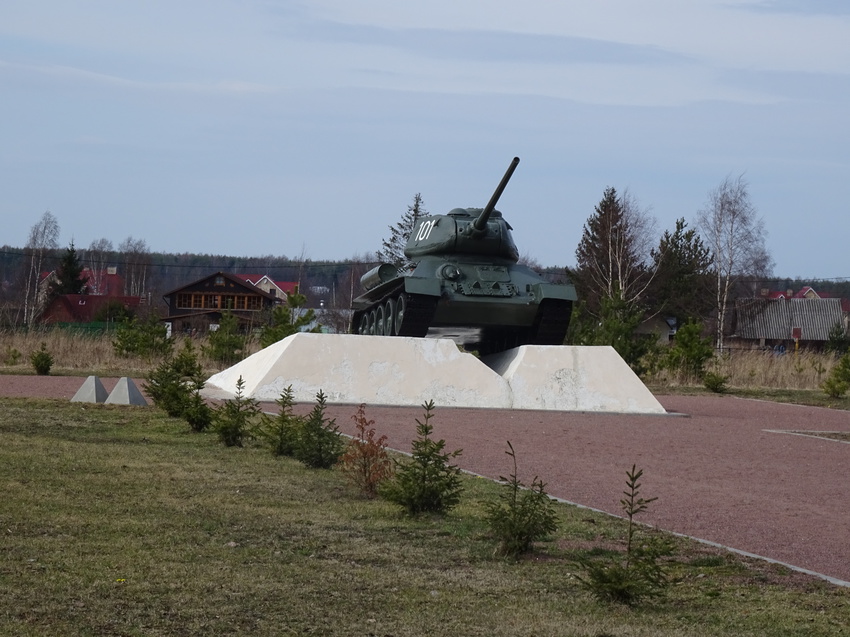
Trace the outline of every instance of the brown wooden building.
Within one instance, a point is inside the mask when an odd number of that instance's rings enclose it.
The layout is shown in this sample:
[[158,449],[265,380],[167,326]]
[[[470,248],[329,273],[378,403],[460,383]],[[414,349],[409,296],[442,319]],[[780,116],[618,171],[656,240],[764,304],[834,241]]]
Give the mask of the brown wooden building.
[[163,298],[167,305],[167,315],[161,319],[171,324],[172,333],[206,332],[213,326],[218,325],[224,312],[228,310],[237,317],[243,330],[247,331],[268,323],[272,308],[283,299],[262,289],[243,277],[224,272],[216,273],[175,289],[165,294]]

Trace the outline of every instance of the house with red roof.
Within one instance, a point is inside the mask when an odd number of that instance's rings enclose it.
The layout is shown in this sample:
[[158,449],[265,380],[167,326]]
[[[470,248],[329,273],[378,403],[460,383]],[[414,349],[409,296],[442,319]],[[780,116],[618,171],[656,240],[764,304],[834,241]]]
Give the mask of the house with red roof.
[[45,272],[40,275],[39,286],[39,305],[43,308],[38,311],[39,322],[46,324],[84,324],[108,321],[135,313],[140,305],[144,305],[144,298],[136,296],[128,296],[124,294],[124,280],[113,266],[99,272],[94,272],[88,268],[81,270],[80,281],[86,281],[84,294],[51,295],[51,288],[57,279],[56,272]]

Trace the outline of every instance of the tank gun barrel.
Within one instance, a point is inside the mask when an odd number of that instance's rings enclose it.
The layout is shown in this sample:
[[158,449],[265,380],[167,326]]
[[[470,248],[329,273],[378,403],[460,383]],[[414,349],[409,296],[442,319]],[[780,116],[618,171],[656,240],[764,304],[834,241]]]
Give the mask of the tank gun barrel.
[[501,181],[491,197],[489,202],[472,224],[475,231],[480,233],[484,231],[488,220],[512,175],[520,161],[519,157],[514,157]]

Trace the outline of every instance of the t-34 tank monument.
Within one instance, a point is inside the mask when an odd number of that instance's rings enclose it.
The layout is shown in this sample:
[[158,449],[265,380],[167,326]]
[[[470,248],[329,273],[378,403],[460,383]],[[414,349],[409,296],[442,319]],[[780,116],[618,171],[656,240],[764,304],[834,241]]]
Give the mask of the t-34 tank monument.
[[352,301],[351,334],[423,337],[433,328],[461,328],[470,334],[463,344],[485,355],[524,345],[560,345],[564,342],[576,293],[573,284],[550,284],[528,267],[518,263],[519,254],[511,234],[511,227],[495,206],[519,162],[515,157],[485,208],[456,208],[443,215],[429,215],[417,221],[403,252],[411,264],[401,270],[384,262],[360,278],[366,292]]
[[[635,413],[664,413],[664,409],[611,347],[572,347],[563,345],[576,295],[574,285],[549,283],[518,261],[518,251],[511,235],[511,227],[495,207],[520,160],[515,157],[485,208],[455,208],[445,215],[430,215],[417,221],[404,251],[411,264],[401,270],[390,264],[381,264],[360,279],[367,291],[353,301],[353,318],[349,334],[294,334],[210,378],[203,394],[217,398],[231,398],[241,377],[246,395],[262,401],[275,401],[285,387],[291,387],[296,402],[312,402],[320,389],[331,403],[399,405],[416,407],[433,398],[437,406]],[[423,338],[447,329],[456,329],[464,338]],[[480,353],[481,359],[460,351],[452,340]]]

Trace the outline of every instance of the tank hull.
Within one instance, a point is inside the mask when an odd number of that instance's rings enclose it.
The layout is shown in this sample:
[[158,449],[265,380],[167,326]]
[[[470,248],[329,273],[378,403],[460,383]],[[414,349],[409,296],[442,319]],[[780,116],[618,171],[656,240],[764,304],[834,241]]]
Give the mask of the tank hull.
[[576,295],[573,285],[548,283],[528,267],[510,262],[498,263],[492,261],[424,257],[413,270],[377,285],[353,301],[352,333],[385,335],[425,336],[436,331],[454,330],[452,337],[469,349],[483,354],[495,352],[525,344],[554,345],[563,344]]

